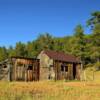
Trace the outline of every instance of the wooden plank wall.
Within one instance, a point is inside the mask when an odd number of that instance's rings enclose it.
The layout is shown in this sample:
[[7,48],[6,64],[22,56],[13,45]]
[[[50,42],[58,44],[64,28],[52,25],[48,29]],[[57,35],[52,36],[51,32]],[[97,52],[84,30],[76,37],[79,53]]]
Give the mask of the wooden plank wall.
[[[11,80],[14,81],[18,81],[18,77],[20,76],[21,77],[21,81],[38,81],[39,79],[39,69],[40,71],[39,66],[40,68],[39,60],[38,59],[32,60],[28,60],[30,59],[26,60],[28,59],[16,59],[14,63],[12,60],[12,66],[11,70],[12,68],[11,75]],[[29,69],[28,70],[29,65],[32,65],[33,68],[31,69],[33,70]],[[18,62],[19,63],[23,64],[23,66],[18,66]]]
[[[72,80],[73,78],[73,70],[74,72],[73,67],[76,67],[76,77],[79,81],[80,77],[80,64],[76,64],[76,66],[73,66],[73,63],[63,62],[55,60],[54,59],[53,63],[55,75],[55,81],[58,80],[64,80],[64,79],[68,80]],[[61,64],[63,63],[67,64],[65,65],[68,66],[68,72],[63,72],[65,73],[61,72]]]

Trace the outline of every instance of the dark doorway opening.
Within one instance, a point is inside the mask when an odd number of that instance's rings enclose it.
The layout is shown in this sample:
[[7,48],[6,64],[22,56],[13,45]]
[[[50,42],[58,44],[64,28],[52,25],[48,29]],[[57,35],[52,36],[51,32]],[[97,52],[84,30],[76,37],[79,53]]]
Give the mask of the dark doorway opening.
[[65,66],[65,72],[68,72],[68,66]]
[[64,65],[62,63],[61,67],[61,71],[64,72]]
[[73,64],[73,79],[77,78],[76,77],[76,64]]
[[29,65],[27,70],[33,70],[33,66],[31,65]]
[[27,72],[27,81],[33,81],[33,65],[28,65]]

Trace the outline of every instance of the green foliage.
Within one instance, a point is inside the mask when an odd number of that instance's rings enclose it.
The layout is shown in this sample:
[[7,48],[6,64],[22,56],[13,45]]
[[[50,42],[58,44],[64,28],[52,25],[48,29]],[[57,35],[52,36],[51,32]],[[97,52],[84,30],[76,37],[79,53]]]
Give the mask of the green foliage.
[[8,54],[7,49],[4,47],[0,47],[0,61],[5,60],[7,58]]
[[71,48],[72,52],[71,50],[72,54],[73,54],[81,59],[81,61],[84,61],[85,63],[85,50],[86,44],[84,36],[84,30],[82,26],[81,25],[77,25],[75,29],[74,35],[72,41],[71,40],[72,44],[71,42],[72,46],[72,50]]
[[95,27],[95,25],[100,24],[100,11],[96,11],[91,14],[91,18],[87,21],[87,24],[89,27],[90,25],[93,30]]
[[94,66],[97,72],[98,71],[100,70],[100,62],[96,62]]
[[80,24],[76,26],[74,36],[78,38],[83,38],[84,34],[84,30],[81,24]]
[[17,55],[16,54],[15,50],[11,45],[8,50],[9,55],[7,56],[9,57]]
[[27,54],[26,47],[24,43],[19,42],[17,43],[16,44],[15,50],[16,56],[20,56],[24,57],[28,55]]
[[[46,34],[40,34],[37,39],[36,41],[40,50],[51,49],[52,50],[53,49],[53,45],[54,41],[52,36],[48,33],[44,33]],[[41,45],[41,46],[38,45],[42,44]]]
[[90,49],[91,49],[90,53],[91,57],[90,55],[91,58],[95,63],[100,61],[100,11],[95,11],[97,12],[93,12],[91,15],[91,18],[87,21],[87,25],[91,27],[92,29],[91,42],[91,44]]

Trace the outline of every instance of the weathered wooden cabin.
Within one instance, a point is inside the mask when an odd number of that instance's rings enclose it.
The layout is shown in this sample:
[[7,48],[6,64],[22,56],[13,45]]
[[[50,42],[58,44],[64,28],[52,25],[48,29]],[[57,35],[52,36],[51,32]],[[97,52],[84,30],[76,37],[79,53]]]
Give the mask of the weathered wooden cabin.
[[80,80],[81,67],[81,63],[80,60],[75,57],[76,56],[66,54],[62,52],[51,51],[49,50],[44,50],[46,51],[42,51],[38,56],[38,59],[40,59],[40,80],[46,80],[50,79],[61,80],[65,79],[66,80],[70,80],[75,79]]
[[3,76],[7,76],[6,79],[12,81],[38,81],[39,79],[39,71],[40,73],[39,64],[39,59],[30,58],[20,57],[11,57],[10,59],[5,62],[5,64],[3,63],[5,66],[1,69],[6,69],[6,73],[4,74],[7,74]]
[[46,51],[41,51],[41,52],[36,59],[32,58],[20,57],[12,57],[0,63],[0,80],[18,81],[31,81],[48,80],[71,80],[75,79],[80,80],[81,70],[81,64],[80,60],[75,57],[75,56],[63,53],[64,52],[59,52],[55,51],[45,50]]

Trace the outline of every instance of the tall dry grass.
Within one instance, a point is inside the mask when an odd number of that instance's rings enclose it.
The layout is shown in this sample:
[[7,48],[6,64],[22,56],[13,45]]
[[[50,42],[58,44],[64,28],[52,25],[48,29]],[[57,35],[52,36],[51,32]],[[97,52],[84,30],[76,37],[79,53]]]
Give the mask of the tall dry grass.
[[[98,81],[96,80],[92,81],[94,80],[91,80],[83,82],[75,81],[68,81],[70,82],[66,81],[67,82],[63,81],[58,81],[56,82],[52,81],[48,81],[32,82],[27,82],[29,83],[23,82],[0,82],[0,100],[100,100],[100,81]],[[98,78],[98,80],[99,80],[100,76],[100,72],[97,72],[96,75]]]

